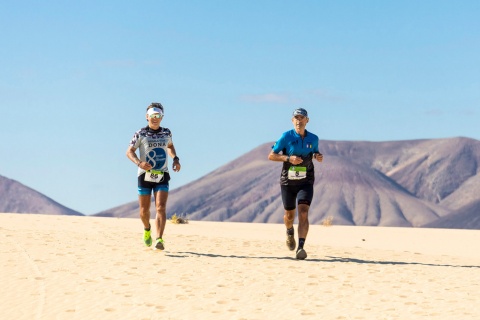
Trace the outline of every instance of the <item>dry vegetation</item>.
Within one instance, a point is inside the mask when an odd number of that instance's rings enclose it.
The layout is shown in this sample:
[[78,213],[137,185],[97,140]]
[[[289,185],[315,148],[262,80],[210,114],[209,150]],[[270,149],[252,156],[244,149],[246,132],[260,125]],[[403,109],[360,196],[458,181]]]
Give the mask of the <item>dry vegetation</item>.
[[322,221],[322,225],[326,227],[334,225],[333,224],[333,216],[329,216],[327,217]]
[[175,224],[186,224],[188,223],[188,219],[184,217],[177,216],[176,214],[175,214],[171,216],[170,221]]

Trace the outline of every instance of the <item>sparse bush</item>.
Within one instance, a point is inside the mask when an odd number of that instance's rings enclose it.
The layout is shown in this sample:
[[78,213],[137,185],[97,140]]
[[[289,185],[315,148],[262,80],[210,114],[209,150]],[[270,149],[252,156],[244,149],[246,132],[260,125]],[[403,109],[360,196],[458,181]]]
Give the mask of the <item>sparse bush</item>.
[[177,214],[173,214],[175,215],[172,215],[170,221],[175,224],[188,224],[188,219],[184,217],[177,216]]
[[326,217],[322,222],[322,225],[326,227],[334,225],[333,224],[333,217],[331,216]]

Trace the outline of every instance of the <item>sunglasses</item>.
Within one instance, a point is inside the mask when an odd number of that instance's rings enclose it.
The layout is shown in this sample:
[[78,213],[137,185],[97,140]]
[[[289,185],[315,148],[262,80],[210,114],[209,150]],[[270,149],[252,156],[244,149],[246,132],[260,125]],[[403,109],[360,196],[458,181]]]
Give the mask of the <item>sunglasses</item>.
[[150,118],[155,118],[159,119],[163,118],[163,116],[159,114],[152,114],[151,113]]

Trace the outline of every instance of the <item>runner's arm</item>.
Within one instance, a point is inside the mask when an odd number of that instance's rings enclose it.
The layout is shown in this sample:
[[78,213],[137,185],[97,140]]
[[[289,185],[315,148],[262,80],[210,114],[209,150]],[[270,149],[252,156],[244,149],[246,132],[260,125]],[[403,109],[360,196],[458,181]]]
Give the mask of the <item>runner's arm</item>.
[[170,142],[167,147],[169,155],[173,158],[177,157],[176,150],[172,142]]
[[127,149],[126,154],[127,157],[134,163],[138,166],[140,166],[141,162],[141,160],[137,157],[136,150],[133,146],[129,146]]
[[290,158],[290,156],[276,153],[272,150],[268,156],[268,159],[272,161],[285,162],[289,162]]
[[177,155],[176,150],[172,142],[171,141],[167,147],[167,148],[169,155],[174,159],[173,162],[172,167],[175,172],[181,171],[180,170],[181,166]]
[[302,164],[303,160],[301,157],[293,155],[289,156],[289,155],[278,154],[276,153],[272,150],[267,158],[272,161],[284,162],[288,162],[294,165]]

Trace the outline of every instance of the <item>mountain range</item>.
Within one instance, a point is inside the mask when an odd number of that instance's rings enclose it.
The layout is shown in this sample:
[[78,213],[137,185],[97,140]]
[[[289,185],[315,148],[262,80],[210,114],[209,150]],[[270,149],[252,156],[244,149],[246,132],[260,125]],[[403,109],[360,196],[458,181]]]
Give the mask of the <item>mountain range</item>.
[[[310,223],[318,224],[329,219],[333,224],[344,225],[421,227],[480,229],[480,177],[479,173],[480,153],[480,141],[462,137],[455,138],[376,142],[362,141],[340,141],[320,140],[319,149],[324,155],[324,162],[315,164],[314,198],[309,213]],[[269,161],[267,157],[273,143],[265,143],[197,180],[170,192],[167,208],[168,216],[175,214],[193,220],[274,223],[283,223],[283,211],[279,183],[281,163]],[[138,217],[138,203],[134,201],[96,214],[97,216]]]
[[0,175],[0,212],[11,213],[35,213],[42,214],[65,215],[74,215],[83,216],[83,214],[62,205],[50,198],[16,181]]

